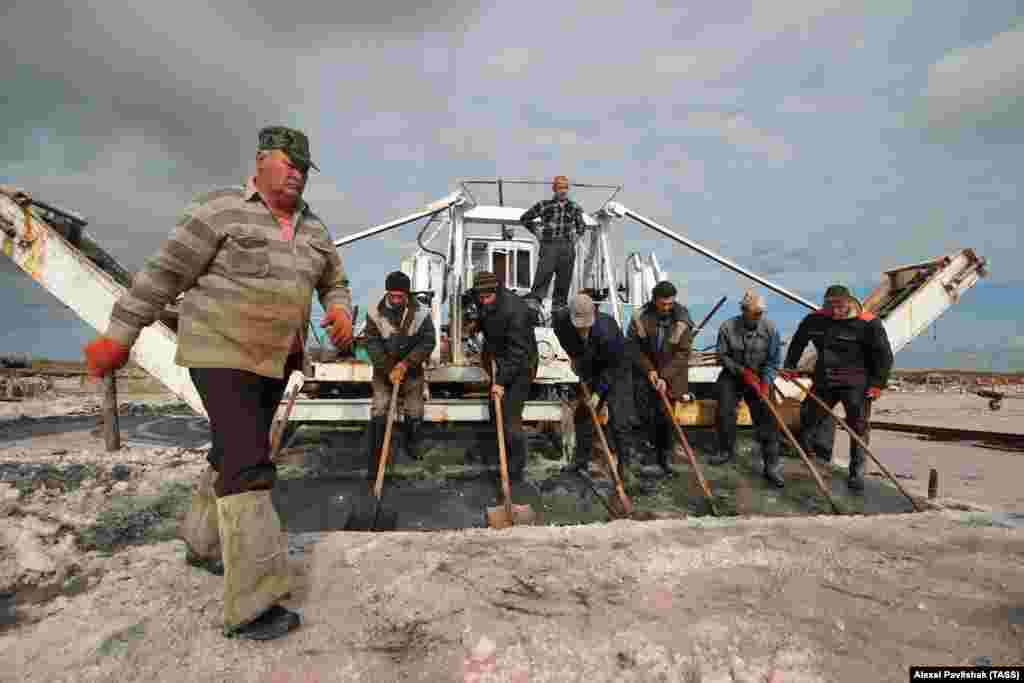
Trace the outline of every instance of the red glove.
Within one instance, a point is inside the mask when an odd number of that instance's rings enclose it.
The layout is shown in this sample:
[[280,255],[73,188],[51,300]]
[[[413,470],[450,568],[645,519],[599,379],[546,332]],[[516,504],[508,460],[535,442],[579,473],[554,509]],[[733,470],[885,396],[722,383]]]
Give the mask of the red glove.
[[345,350],[350,346],[353,338],[353,330],[351,317],[345,309],[340,306],[332,306],[328,311],[324,319],[321,323],[321,328],[329,328],[329,334],[333,345],[340,350]]
[[769,398],[770,384],[766,381],[761,381],[759,387],[759,392],[762,398],[767,400]]
[[110,338],[104,336],[100,336],[83,348],[89,373],[93,377],[100,378],[126,365],[130,355],[130,349]]
[[789,381],[794,381],[800,378],[800,373],[795,371],[787,370],[779,370],[778,375]]
[[881,394],[881,389],[877,387],[869,387],[866,391],[865,397],[874,400],[879,398]]
[[744,382],[756,391],[759,391],[760,382],[758,376],[750,368],[744,368],[743,377]]

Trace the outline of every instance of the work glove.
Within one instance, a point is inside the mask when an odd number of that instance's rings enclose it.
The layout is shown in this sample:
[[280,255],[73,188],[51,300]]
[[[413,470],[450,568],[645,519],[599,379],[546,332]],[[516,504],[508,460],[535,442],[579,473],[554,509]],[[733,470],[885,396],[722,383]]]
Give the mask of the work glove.
[[605,397],[609,391],[610,387],[607,381],[599,380],[595,386],[595,390],[600,397]]
[[340,350],[345,350],[350,346],[353,338],[353,331],[351,318],[347,311],[342,307],[337,305],[330,308],[321,324],[321,328],[329,328],[329,334],[333,345]]
[[648,374],[649,380],[659,394],[667,391],[667,384],[664,379],[660,378],[657,372],[652,370]]
[[881,394],[881,389],[877,387],[870,387],[866,390],[865,397],[868,399],[875,400],[879,398]]
[[106,336],[100,336],[83,348],[90,376],[100,378],[126,365],[130,355],[130,349],[118,342]]
[[404,361],[396,364],[389,374],[389,379],[393,385],[401,382],[408,371],[408,367]]
[[756,373],[754,373],[750,368],[745,368],[743,372],[743,381],[749,386],[756,391],[760,391],[760,381]]
[[767,400],[769,397],[770,388],[770,384],[766,381],[761,381],[759,385],[759,393],[763,399]]

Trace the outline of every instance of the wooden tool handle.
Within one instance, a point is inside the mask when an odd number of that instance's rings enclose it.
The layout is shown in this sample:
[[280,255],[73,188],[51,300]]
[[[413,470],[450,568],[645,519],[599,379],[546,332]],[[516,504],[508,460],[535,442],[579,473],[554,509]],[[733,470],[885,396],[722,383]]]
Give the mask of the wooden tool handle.
[[804,450],[787,426],[770,399],[764,397],[759,395],[759,396],[772,414],[780,428],[788,438],[791,444],[797,451],[812,474],[813,477],[821,494],[827,498],[835,514],[842,514],[842,510],[833,498]]
[[805,396],[809,397],[830,414],[835,420],[850,436],[872,459],[903,495],[907,497],[915,510],[919,512],[924,510],[918,503],[902,486],[896,478],[874,454],[860,436],[850,427],[846,421],[839,417],[837,413],[812,392],[801,384],[793,380],[787,380],[799,387]]
[[388,417],[382,450],[379,458],[378,469],[374,486],[374,495],[378,500],[381,498],[385,471],[389,454],[392,432],[397,410],[397,398],[401,383],[396,381],[393,385]]
[[632,514],[633,510],[632,504],[625,492],[623,484],[609,446],[606,439],[596,411],[591,404],[590,399],[591,392],[589,387],[586,383],[581,381],[580,385],[584,390],[585,394],[582,399],[585,403],[590,413],[594,428],[604,451],[611,472],[615,483],[617,494],[623,507],[623,511],[627,516]]
[[[502,399],[495,395],[494,398],[497,430],[497,437],[499,449],[500,470],[504,500],[504,506],[510,520],[512,518],[512,510],[511,493],[507,461],[506,446],[504,437],[502,403]],[[496,363],[492,358],[491,362],[492,374],[492,388],[494,385],[494,381],[496,377]]]
[[659,395],[670,420],[683,447],[689,461],[694,470],[695,475],[702,490],[711,507],[712,513],[717,517],[717,511],[713,502],[713,495],[694,454],[682,429],[675,419],[675,414],[667,395],[664,390],[659,390]]

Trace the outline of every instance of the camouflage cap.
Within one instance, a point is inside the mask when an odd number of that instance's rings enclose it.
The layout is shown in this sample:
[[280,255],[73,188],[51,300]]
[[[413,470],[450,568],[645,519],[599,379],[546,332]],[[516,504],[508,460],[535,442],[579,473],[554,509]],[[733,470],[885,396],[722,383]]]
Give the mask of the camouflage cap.
[[281,149],[293,163],[321,171],[311,159],[308,137],[301,131],[283,126],[276,125],[263,128],[259,133],[259,143],[258,147],[259,151]]

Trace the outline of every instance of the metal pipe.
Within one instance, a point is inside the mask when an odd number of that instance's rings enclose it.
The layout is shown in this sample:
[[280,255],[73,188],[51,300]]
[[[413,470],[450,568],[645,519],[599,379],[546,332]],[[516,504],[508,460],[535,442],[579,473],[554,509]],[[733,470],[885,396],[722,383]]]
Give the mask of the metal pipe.
[[813,311],[818,310],[818,306],[790,291],[746,269],[665,227],[621,205],[608,205],[610,210],[621,213],[675,241],[715,261],[729,269],[754,281],[794,302],[802,305]]
[[335,247],[341,247],[382,233],[390,230],[398,228],[426,217],[432,217],[447,209],[459,200],[452,199],[439,208],[432,207],[393,221],[367,229],[357,233],[343,237],[334,241]]

